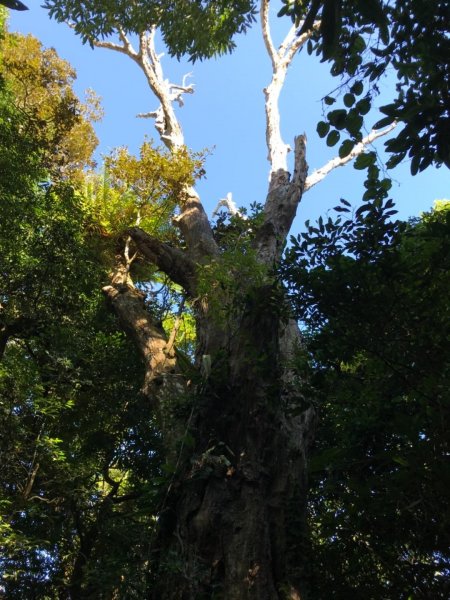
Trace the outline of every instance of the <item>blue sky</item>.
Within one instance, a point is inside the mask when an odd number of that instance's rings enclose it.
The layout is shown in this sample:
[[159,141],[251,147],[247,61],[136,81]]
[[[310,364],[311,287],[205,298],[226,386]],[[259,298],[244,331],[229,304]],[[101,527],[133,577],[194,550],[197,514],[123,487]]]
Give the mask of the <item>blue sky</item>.
[[[267,187],[268,165],[266,156],[263,88],[270,82],[270,64],[257,24],[250,32],[237,38],[237,49],[233,54],[200,63],[178,62],[167,55],[163,60],[164,73],[172,82],[180,83],[184,74],[192,72],[191,82],[195,84],[195,94],[185,96],[185,105],[178,113],[187,145],[194,150],[210,149],[212,153],[206,164],[207,177],[199,183],[198,188],[207,211],[210,216],[219,199],[231,191],[238,206],[248,206],[253,202],[264,202]],[[98,160],[116,146],[127,146],[135,153],[146,136],[157,139],[151,119],[137,119],[136,114],[157,109],[157,103],[146,84],[143,74],[129,58],[106,49],[93,49],[83,45],[68,27],[50,20],[45,10],[32,0],[28,0],[29,11],[11,13],[10,30],[34,34],[46,47],[54,47],[60,56],[68,60],[77,71],[76,91],[81,97],[86,89],[92,87],[101,98],[106,117],[96,128],[99,139]],[[304,52],[297,56],[288,75],[281,101],[282,130],[286,142],[291,143],[296,134],[306,132],[308,137],[307,155],[310,172],[326,163],[337,152],[336,148],[328,148],[316,133],[316,124],[322,113],[321,98],[336,87],[339,82],[329,76],[329,68]],[[413,178],[409,172],[409,165],[407,161],[389,173],[394,180],[391,193],[401,217],[417,216],[432,206],[434,200],[450,197],[450,173],[445,167],[438,169],[430,168]],[[324,214],[343,197],[357,206],[363,194],[364,174],[347,165],[334,171],[322,182],[306,193],[299,208],[293,233],[299,230],[306,219],[314,219]],[[274,17],[272,26],[275,31],[275,42],[290,25],[290,20]],[[394,80],[386,79],[380,85],[382,94],[379,105],[387,98]],[[368,129],[380,117],[374,114],[367,121]],[[376,147],[382,149],[382,139]]]

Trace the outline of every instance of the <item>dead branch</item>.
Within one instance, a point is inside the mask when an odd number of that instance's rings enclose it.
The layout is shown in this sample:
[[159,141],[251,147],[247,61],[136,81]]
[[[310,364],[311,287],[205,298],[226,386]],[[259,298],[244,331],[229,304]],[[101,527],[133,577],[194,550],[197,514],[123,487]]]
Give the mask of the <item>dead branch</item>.
[[221,207],[225,207],[231,216],[238,216],[245,220],[247,217],[241,213],[234,202],[232,198],[232,193],[228,192],[226,197],[219,200],[217,205],[212,214],[213,218],[218,215],[219,211]]
[[336,157],[332,159],[322,167],[313,172],[311,175],[306,178],[305,187],[305,192],[321,181],[334,169],[343,166],[364,152],[367,146],[377,139],[388,134],[398,125],[395,122],[383,130],[373,130],[357,144],[354,147],[348,155],[342,158]]
[[255,241],[255,248],[261,261],[268,265],[274,264],[280,257],[288,234],[296,214],[297,208],[302,196],[305,185],[308,167],[306,160],[306,134],[295,137],[294,168],[294,173],[291,181],[289,173],[283,170],[273,173],[269,190],[264,209],[264,221],[257,233]]
[[263,38],[272,64],[272,79],[268,86],[264,89],[265,97],[266,123],[266,141],[268,149],[268,160],[270,164],[270,189],[279,182],[279,177],[274,177],[274,173],[288,172],[287,161],[287,156],[291,149],[289,145],[284,142],[282,138],[280,126],[279,97],[285,81],[287,70],[296,54],[311,36],[320,24],[315,24],[313,29],[301,35],[297,35],[298,29],[293,25],[277,50],[275,48],[270,34],[269,11],[270,0],[261,0],[261,22]]

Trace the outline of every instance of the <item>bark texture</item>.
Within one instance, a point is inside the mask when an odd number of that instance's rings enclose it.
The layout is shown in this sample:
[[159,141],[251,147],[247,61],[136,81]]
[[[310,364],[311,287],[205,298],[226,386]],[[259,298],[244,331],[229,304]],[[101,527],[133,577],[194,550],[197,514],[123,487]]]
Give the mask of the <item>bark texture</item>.
[[[303,511],[306,499],[306,464],[308,447],[312,439],[315,420],[314,409],[308,408],[299,415],[299,397],[290,361],[299,341],[298,328],[292,321],[284,322],[279,308],[283,303],[282,292],[274,281],[263,285],[250,285],[245,300],[234,318],[234,326],[226,332],[216,332],[213,340],[205,344],[204,352],[212,357],[213,368],[198,399],[192,424],[196,443],[194,459],[182,473],[178,491],[167,510],[173,515],[167,521],[173,525],[161,537],[161,568],[165,568],[164,557],[174,553],[181,556],[187,572],[157,587],[154,598],[185,598],[212,597],[213,592],[226,599],[278,599],[289,589],[296,590],[289,573],[289,509]],[[307,172],[304,135],[296,139],[294,175],[281,171],[273,175],[265,207],[263,224],[256,234],[254,245],[257,261],[269,270],[278,262],[302,193]]]
[[[266,270],[264,281],[246,276],[233,291],[212,287],[207,294],[198,295],[199,281],[206,266],[220,263],[221,254],[199,197],[193,188],[186,188],[179,198],[179,213],[174,221],[182,235],[186,246],[184,252],[155,239],[138,227],[129,228],[127,246],[104,292],[114,312],[139,349],[147,369],[143,389],[158,415],[169,459],[179,467],[159,518],[160,530],[151,565],[155,600],[211,598],[273,600],[299,593],[290,568],[294,558],[288,532],[291,510],[302,513],[305,504],[307,451],[314,426],[314,411],[308,408],[299,414],[299,397],[291,361],[299,336],[297,326],[282,315],[283,295],[273,275],[304,189],[307,172],[305,156],[306,136],[296,137],[292,177],[285,166],[288,147],[281,138],[277,102],[291,58],[308,37],[297,40],[292,29],[289,39],[275,52],[268,29],[267,2],[263,2],[265,40],[271,56],[275,77],[266,91],[267,136],[271,174],[263,221],[254,238],[255,268]],[[153,320],[141,292],[134,287],[130,275],[130,246],[184,289],[186,300],[190,302],[196,318],[197,348],[194,367],[198,373],[195,385],[189,388],[177,363],[177,356],[160,325]],[[124,33],[120,33],[121,44],[97,43],[129,55],[142,68],[149,84],[161,106],[151,114],[161,139],[173,151],[185,143],[171,103],[189,88],[171,85],[163,79],[159,57],[154,50],[154,30],[139,37],[139,50],[134,50]],[[234,306],[226,322],[213,309],[217,295]],[[180,453],[180,440],[188,427],[196,443],[190,456]],[[172,408],[181,397],[190,405],[189,416]],[[231,297],[238,289],[239,299]],[[240,277],[238,264],[235,276]]]
[[[169,459],[178,467],[159,518],[159,535],[150,564],[155,600],[187,600],[217,598],[228,600],[299,600],[302,585],[301,564],[305,562],[301,541],[307,491],[307,454],[314,435],[316,416],[314,408],[301,396],[292,360],[301,341],[298,326],[285,314],[283,293],[274,275],[302,195],[332,170],[363,152],[367,144],[383,133],[371,132],[347,157],[333,159],[308,179],[306,157],[306,135],[295,138],[292,174],[288,167],[288,154],[292,148],[282,140],[278,102],[289,65],[320,23],[300,35],[294,25],[278,49],[272,42],[269,25],[269,0],[261,0],[262,35],[272,66],[272,78],[265,90],[266,131],[270,176],[262,223],[246,251],[255,256],[255,272],[264,271],[265,277],[239,273],[239,260],[233,275],[237,283],[230,291],[212,283],[207,293],[199,293],[201,277],[209,267],[220,266],[221,254],[197,191],[187,186],[179,196],[179,213],[174,220],[185,242],[183,252],[151,237],[137,226],[128,230],[130,245],[183,289],[196,318],[197,347],[192,371],[196,371],[193,383],[186,380],[178,364],[172,341],[152,318],[140,291],[135,289],[130,278],[130,254],[126,247],[109,285],[103,290],[114,312],[139,349],[147,368],[144,389],[158,415]],[[126,54],[141,67],[151,90],[159,102],[158,109],[140,116],[152,117],[161,140],[169,150],[177,151],[185,142],[172,102],[182,103],[182,94],[193,92],[192,86],[170,84],[163,76],[159,55],[154,51],[155,28],[139,36],[137,51],[119,28],[120,43],[97,41],[96,45]],[[196,442],[189,457],[180,450],[180,440],[188,429]],[[233,308],[224,320],[213,308],[219,302]],[[188,405],[188,413],[172,409],[180,400]],[[236,209],[230,195],[218,203]]]

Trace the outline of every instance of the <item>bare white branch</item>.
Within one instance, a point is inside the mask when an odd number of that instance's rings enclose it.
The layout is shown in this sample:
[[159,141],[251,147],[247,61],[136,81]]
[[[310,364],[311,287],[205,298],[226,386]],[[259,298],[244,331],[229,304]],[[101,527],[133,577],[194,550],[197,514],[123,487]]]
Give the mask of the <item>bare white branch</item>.
[[212,218],[218,215],[219,211],[221,207],[225,207],[231,216],[235,216],[237,215],[243,219],[247,219],[247,217],[241,213],[234,202],[232,198],[232,193],[228,191],[226,198],[220,199],[217,205],[212,214]]
[[270,0],[262,0],[260,9],[261,21],[262,32],[265,45],[270,58],[274,69],[276,68],[277,57],[277,53],[272,40],[270,31],[269,16],[269,6]]
[[309,176],[306,179],[304,191],[311,189],[315,185],[324,179],[330,172],[336,168],[341,167],[351,161],[359,155],[363,153],[367,146],[379,138],[388,134],[396,127],[397,123],[395,122],[383,130],[373,130],[357,144],[354,147],[348,155],[342,158],[338,157],[333,158],[321,168],[315,171]]
[[193,85],[186,85],[186,76],[181,85],[170,83],[164,76],[160,60],[162,55],[158,55],[155,50],[155,27],[151,27],[148,32],[144,32],[139,35],[139,50],[136,51],[123,30],[119,28],[118,35],[121,43],[110,41],[93,41],[96,47],[110,49],[127,55],[134,60],[142,70],[152,91],[160,102],[160,107],[154,111],[137,115],[143,117],[151,117],[155,119],[155,126],[164,144],[171,150],[181,147],[184,143],[183,133],[173,108],[173,103],[176,102],[183,107],[183,93],[193,93],[194,89]]
[[125,34],[123,30],[119,29],[119,37],[122,43],[120,44],[111,41],[107,41],[93,40],[92,44],[96,47],[109,49],[128,55],[135,60],[138,58],[138,54]]
[[269,0],[261,0],[261,18],[262,32],[266,48],[272,63],[272,79],[268,86],[264,89],[265,97],[266,125],[266,141],[268,149],[268,160],[270,164],[270,173],[269,178],[271,189],[279,180],[278,174],[288,171],[287,162],[287,156],[291,147],[283,141],[280,126],[279,97],[285,81],[287,70],[296,54],[321,23],[315,23],[313,29],[300,36],[297,33],[299,29],[293,25],[277,51],[274,47],[270,34],[269,15]]
[[[313,34],[320,26],[320,21],[316,21],[312,29],[302,34],[301,36],[297,34],[299,28],[291,28],[294,34],[293,38],[289,45],[286,47],[283,60],[287,63],[287,67],[291,63],[295,55],[303,46]],[[283,45],[283,43],[280,47],[280,51]],[[289,34],[286,39],[288,41]]]

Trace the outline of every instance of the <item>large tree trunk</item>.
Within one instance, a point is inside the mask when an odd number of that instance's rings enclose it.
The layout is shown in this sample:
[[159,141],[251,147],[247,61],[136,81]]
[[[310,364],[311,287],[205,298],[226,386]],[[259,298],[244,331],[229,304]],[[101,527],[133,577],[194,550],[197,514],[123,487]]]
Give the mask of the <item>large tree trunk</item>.
[[[253,249],[256,263],[267,270],[266,283],[245,281],[245,292],[226,325],[208,307],[216,292],[212,289],[206,298],[198,299],[197,292],[199,272],[208,262],[220,260],[220,254],[201,205],[191,190],[177,220],[188,242],[185,254],[150,237],[138,227],[128,231],[138,250],[184,288],[196,312],[198,380],[193,391],[186,385],[164,333],[151,319],[140,294],[129,281],[127,269],[119,269],[105,292],[125,329],[135,341],[147,365],[145,391],[160,417],[160,425],[165,438],[168,458],[178,469],[159,517],[160,530],[150,567],[154,575],[154,600],[210,598],[274,600],[285,597],[297,598],[301,582],[293,567],[299,542],[289,531],[292,514],[301,522],[305,514],[307,456],[315,425],[315,412],[298,393],[291,359],[300,340],[297,325],[285,317],[283,292],[272,273],[278,262],[304,186],[307,172],[304,136],[296,139],[294,175],[281,170],[272,175],[263,223],[255,235]],[[180,441],[188,428],[196,442],[190,456],[180,450]],[[184,395],[189,406],[188,413],[170,410],[171,404]]]
[[[156,411],[166,444],[167,458],[177,469],[158,518],[159,532],[149,566],[154,584],[154,600],[172,600],[222,598],[227,600],[300,598],[301,577],[298,570],[301,526],[291,531],[292,516],[300,525],[305,516],[307,455],[315,427],[315,412],[298,393],[292,361],[299,338],[297,326],[285,316],[283,293],[274,274],[306,184],[305,136],[296,137],[292,179],[287,166],[288,145],[282,141],[277,102],[291,60],[312,32],[297,37],[294,26],[277,51],[272,43],[268,23],[268,0],[261,0],[263,35],[273,68],[273,79],[265,91],[267,139],[271,172],[263,220],[248,251],[255,257],[255,270],[264,269],[265,279],[241,274],[237,264],[235,276],[242,284],[238,303],[232,292],[213,285],[207,294],[197,291],[204,267],[220,264],[221,253],[198,195],[192,188],[185,189],[179,200],[180,213],[175,220],[187,248],[182,252],[147,235],[136,226],[127,232],[138,251],[183,288],[196,316],[197,346],[193,368],[198,374],[185,379],[170,341],[145,308],[142,296],[129,279],[128,250],[124,254],[125,260],[104,291],[125,330],[132,336],[148,368],[144,390]],[[141,68],[161,106],[151,115],[161,139],[172,152],[185,143],[171,103],[183,93],[192,91],[189,87],[173,85],[164,80],[159,57],[154,49],[154,30],[139,37],[139,51],[135,51],[123,31],[119,31],[121,43],[100,42],[96,43],[129,55]],[[235,300],[226,324],[213,313],[218,294],[227,301]],[[195,442],[189,453],[182,440],[188,430]]]
[[[198,291],[203,268],[220,264],[221,253],[198,195],[190,186],[183,190],[178,202],[180,213],[175,219],[185,243],[185,251],[170,247],[135,226],[128,231],[133,247],[183,289],[196,317],[197,343],[195,362],[186,378],[171,339],[152,318],[139,291],[135,289],[129,276],[129,253],[126,248],[116,273],[104,291],[125,330],[130,334],[139,349],[148,371],[143,388],[158,416],[169,461],[177,469],[158,519],[160,531],[150,568],[155,584],[154,599],[223,598],[227,600],[300,598],[301,565],[308,562],[302,554],[301,532],[307,494],[306,471],[308,448],[314,435],[315,411],[299,393],[291,361],[300,337],[297,326],[282,314],[283,294],[273,277],[303,192],[320,181],[333,169],[343,165],[362,153],[367,145],[390,130],[370,132],[345,158],[337,157],[308,177],[305,156],[305,135],[295,138],[293,178],[287,163],[290,147],[282,139],[278,102],[289,66],[295,55],[320,26],[319,21],[301,35],[294,24],[278,48],[273,44],[269,23],[269,0],[261,0],[260,11],[263,38],[272,66],[272,79],[265,89],[266,137],[271,178],[261,226],[257,229],[250,252],[267,274],[264,286],[257,277],[235,273],[245,290],[225,328],[211,309],[219,294],[231,301],[230,292],[213,285],[206,295]],[[136,50],[119,25],[119,42],[95,40],[94,44],[126,54],[142,69],[150,88],[160,103],[159,109],[140,116],[152,117],[161,140],[170,151],[177,152],[184,144],[183,132],[173,107],[193,86],[171,84],[165,77],[154,44],[156,27],[140,34]],[[183,439],[189,429],[196,443],[189,456]]]
[[[287,335],[280,335],[280,322],[270,298],[273,289],[259,289],[257,300],[249,304],[243,314],[239,330],[228,356],[212,372],[198,404],[193,430],[196,446],[192,462],[185,466],[167,506],[160,538],[158,583],[153,598],[164,599],[212,598],[273,600],[285,597],[289,589],[293,598],[301,582],[292,579],[294,570],[289,558],[297,558],[289,538],[290,512],[295,511],[297,518],[303,518],[307,492],[306,477],[306,458],[314,427],[314,412],[310,407],[298,415],[299,401],[283,380],[287,359],[279,346],[280,338],[287,343]],[[172,571],[177,563],[180,567],[177,574]]]

